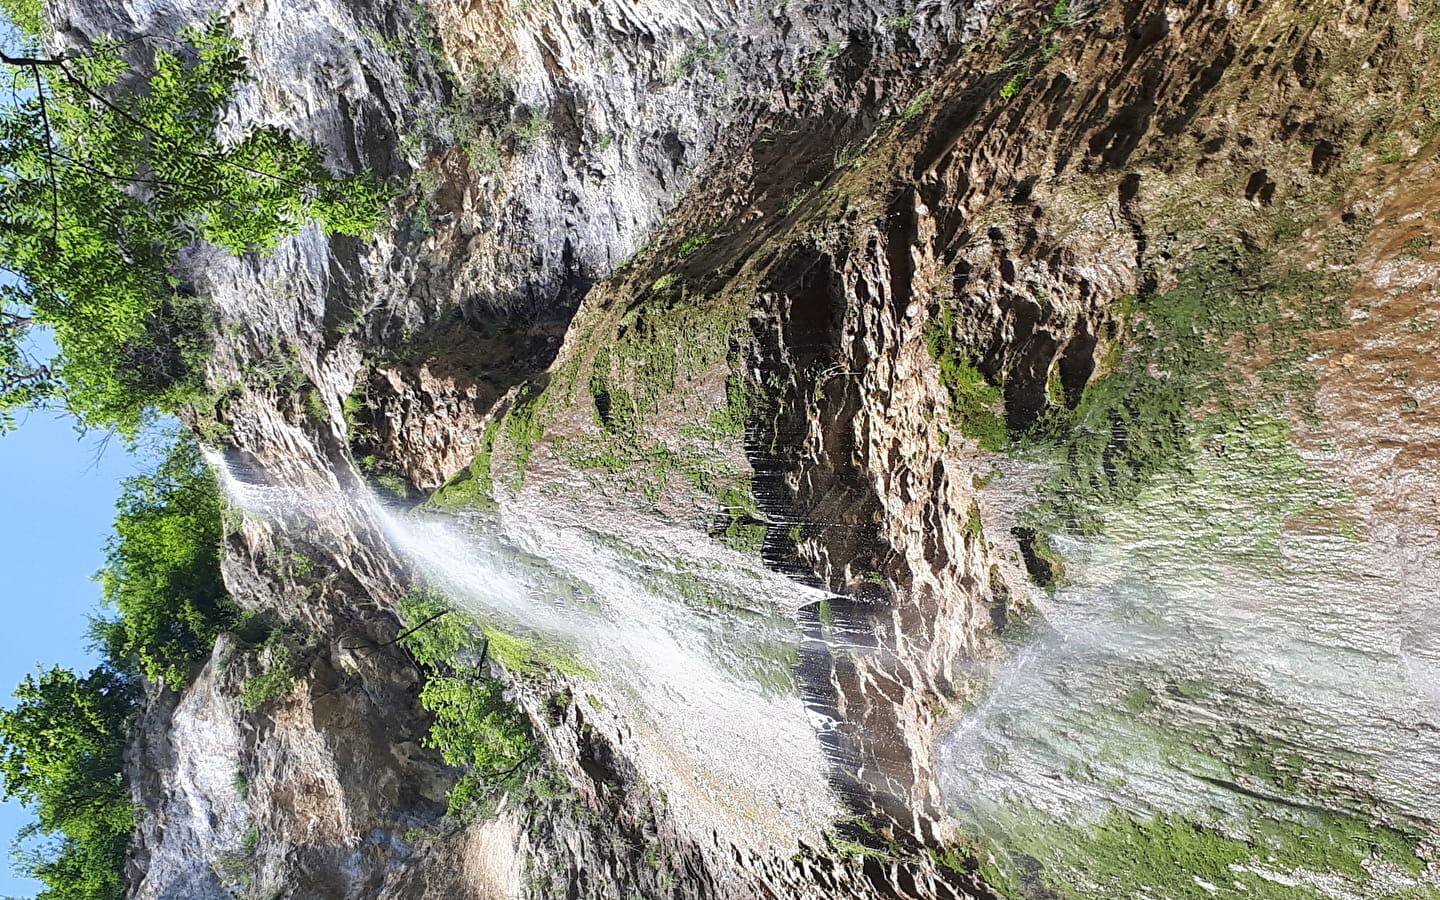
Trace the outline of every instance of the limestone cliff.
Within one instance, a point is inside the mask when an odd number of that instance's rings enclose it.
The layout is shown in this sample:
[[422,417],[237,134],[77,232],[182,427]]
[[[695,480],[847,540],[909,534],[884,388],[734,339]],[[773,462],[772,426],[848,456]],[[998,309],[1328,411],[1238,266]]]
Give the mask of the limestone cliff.
[[[285,621],[294,691],[247,710],[243,684],[277,662],[226,637],[190,688],[151,696],[129,758],[141,818],[131,868],[135,897],[993,897],[989,851],[959,835],[939,774],[938,738],[977,701],[1056,563],[1024,509],[1058,465],[1004,452],[1045,438],[1160,320],[1156,297],[1222,308],[1206,291],[1223,282],[1251,313],[1187,331],[1212,335],[1204,377],[1231,370],[1236,390],[1297,426],[1297,441],[1342,443],[1327,465],[1352,484],[1370,528],[1406,530],[1424,515],[1379,465],[1430,486],[1424,342],[1396,330],[1429,314],[1436,251],[1422,185],[1435,180],[1437,10],[1420,4],[1196,2],[726,4],[595,2],[117,3],[72,0],[55,11],[62,40],[173,32],[220,11],[244,44],[255,79],[234,102],[232,121],[277,122],[327,150],[336,169],[371,169],[397,189],[392,226],[368,242],[303,233],[267,257],[232,258],[195,248],[182,272],[217,312],[215,348],[206,373],[216,404],[187,417],[214,447],[237,504],[224,573],[237,602]],[[775,781],[724,778],[725,730],[714,721],[666,726],[615,677],[494,670],[532,720],[561,791],[515,799],[477,822],[446,818],[445,794],[457,775],[426,745],[419,672],[397,643],[396,601],[425,568],[396,538],[379,503],[410,506],[437,490],[431,506],[499,514],[511,542],[539,556],[573,537],[670,559],[715,553],[792,579],[793,696],[776,702]],[[1368,428],[1380,381],[1407,356],[1414,402],[1379,452]],[[1092,481],[1111,485],[1150,471],[1124,427],[1150,413],[1137,408],[1095,424],[1115,432]],[[1193,392],[1164,407],[1172,426],[1214,400]],[[1437,581],[1416,535],[1406,556],[1416,585]]]

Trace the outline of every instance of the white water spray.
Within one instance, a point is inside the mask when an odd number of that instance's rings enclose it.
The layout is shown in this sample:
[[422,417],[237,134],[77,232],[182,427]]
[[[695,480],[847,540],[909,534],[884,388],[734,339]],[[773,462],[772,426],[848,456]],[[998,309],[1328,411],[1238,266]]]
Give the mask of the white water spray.
[[811,840],[839,813],[828,787],[824,755],[792,679],[798,638],[794,615],[800,607],[829,595],[795,583],[688,531],[655,529],[620,537],[532,506],[506,504],[497,515],[446,517],[390,511],[367,492],[341,490],[325,497],[262,483],[212,451],[206,454],[234,502],[259,515],[294,523],[310,516],[334,517],[338,503],[367,516],[417,569],[481,622],[531,641],[576,673],[577,696],[587,718],[625,736],[627,751],[649,782],[665,792],[670,809],[701,830],[717,832],[738,846],[793,849],[796,839]]
[[[982,703],[945,741],[943,773],[949,799],[961,816],[1001,834],[1050,821],[1091,824],[1113,809],[1148,819],[1159,812],[1219,821],[1243,833],[1260,816],[1292,820],[1299,810],[1332,809],[1383,822],[1440,822],[1440,731],[1435,686],[1440,683],[1440,597],[1434,588],[1416,593],[1387,566],[1385,546],[1358,537],[1340,518],[1325,519],[1334,490],[1290,472],[1285,483],[1266,483],[1267,468],[1232,457],[1199,463],[1195,472],[1159,481],[1135,509],[1111,511],[1104,535],[1090,541],[1060,541],[1071,578],[1063,589],[1040,602],[1045,620],[1035,641],[1009,659]],[[1295,519],[1321,526],[1290,527]]]
[[685,534],[657,530],[621,539],[532,507],[510,504],[496,518],[439,520],[381,513],[387,535],[435,581],[480,618],[515,629],[574,659],[594,675],[586,682],[588,714],[608,716],[631,735],[631,751],[649,781],[665,790],[672,808],[701,819],[695,824],[726,834],[740,847],[760,842],[792,847],[796,836],[814,836],[836,813],[825,779],[825,761],[806,712],[792,684],[796,647],[795,610],[825,595],[795,584],[714,546],[698,546]]

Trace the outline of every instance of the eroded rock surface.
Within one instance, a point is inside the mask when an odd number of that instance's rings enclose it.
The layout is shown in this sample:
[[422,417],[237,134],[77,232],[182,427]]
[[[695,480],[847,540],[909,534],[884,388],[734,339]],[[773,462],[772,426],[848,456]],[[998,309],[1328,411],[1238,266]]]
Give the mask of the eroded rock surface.
[[[328,149],[337,169],[369,168],[399,187],[393,226],[368,243],[305,232],[265,258],[230,259],[197,247],[181,268],[218,314],[216,346],[207,374],[217,402],[188,416],[212,444],[244,517],[230,531],[225,578],[238,603],[292,626],[294,690],[254,710],[240,705],[245,683],[274,659],[227,637],[189,689],[151,697],[129,760],[143,814],[132,865],[136,896],[832,898],[990,897],[983,848],[960,846],[938,771],[938,737],[982,690],[1010,627],[1027,616],[1036,554],[1010,534],[1046,472],[975,445],[1038,432],[1113,368],[1148,300],[1233,276],[1261,255],[1310,274],[1357,273],[1345,325],[1312,342],[1320,427],[1308,446],[1336,442],[1328,463],[1350,481],[1377,544],[1403,546],[1410,585],[1434,584],[1430,333],[1435,269],[1433,128],[1435,39],[1407,8],[1347,3],[1108,3],[742,7],[726,4],[316,3],[224,5],[256,76],[235,103],[231,123],[275,122]],[[417,576],[369,491],[412,503],[467,469],[505,511],[538,510],[622,542],[664,528],[730,538],[797,582],[828,593],[796,612],[794,677],[832,794],[801,813],[806,832],[789,847],[736,813],[731,834],[703,823],[728,797],[681,796],[689,758],[627,719],[624,695],[588,703],[586,677],[556,672],[509,678],[567,792],[526,798],[468,825],[442,815],[455,774],[425,745],[418,670],[396,645],[395,602]],[[62,39],[172,32],[215,11],[205,5],[71,3],[56,12]],[[1311,314],[1297,294],[1245,281],[1280,310],[1262,329]]]

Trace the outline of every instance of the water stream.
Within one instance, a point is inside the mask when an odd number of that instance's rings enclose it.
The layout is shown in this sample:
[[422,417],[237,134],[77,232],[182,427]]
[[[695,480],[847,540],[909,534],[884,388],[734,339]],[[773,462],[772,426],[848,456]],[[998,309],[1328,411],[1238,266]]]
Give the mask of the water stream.
[[[1279,432],[1260,430],[1203,452],[1191,473],[1158,478],[1134,507],[1110,512],[1100,536],[1059,542],[1070,577],[1053,596],[1041,597],[1034,639],[1011,657],[980,705],[944,742],[944,782],[957,816],[1000,848],[1000,861],[1027,896],[1058,887],[1086,896],[1428,897],[1413,845],[1433,837],[1440,812],[1440,599],[1432,586],[1411,584],[1347,512],[1347,498],[1296,457]],[[1184,839],[1200,834],[1212,859],[1170,858],[1168,871],[1143,855],[1178,856],[1176,823]],[[1096,858],[1120,850],[1130,858]]]
[[[1211,443],[1188,472],[1158,477],[1135,505],[1108,512],[1102,534],[1058,542],[1070,573],[1060,589],[1037,599],[1038,614],[977,705],[942,742],[941,777],[952,812],[995,860],[986,872],[1015,897],[1432,899],[1420,853],[1434,855],[1440,800],[1440,595],[1388,564],[1385,545],[1368,538],[1342,493],[1295,454],[1282,430],[1261,427]],[[742,847],[794,848],[796,838],[812,842],[842,814],[828,783],[820,736],[835,725],[805,707],[795,686],[798,609],[826,597],[694,532],[648,523],[603,524],[532,498],[485,513],[398,512],[362,493],[351,497],[426,577],[488,626],[543,648],[543,657],[577,677],[587,716],[626,738],[627,751],[677,815]],[[329,502],[247,482],[216,459],[232,495],[252,510],[273,514]]]
[[399,515],[379,510],[387,534],[431,579],[486,624],[543,644],[552,658],[568,658],[584,680],[588,715],[613,717],[631,739],[630,749],[650,782],[666,793],[668,805],[704,828],[728,835],[737,846],[793,846],[797,834],[813,840],[839,812],[826,786],[826,768],[812,717],[801,702],[792,678],[797,655],[796,609],[826,596],[768,571],[759,563],[687,531],[649,527],[618,536],[534,504],[504,504],[498,512],[438,517],[422,512]]
[[669,808],[701,833],[717,832],[739,847],[793,850],[797,838],[819,843],[821,830],[841,813],[826,783],[827,766],[816,731],[828,727],[803,705],[793,679],[799,644],[796,610],[827,596],[766,569],[760,560],[734,552],[695,532],[628,522],[621,536],[533,498],[492,511],[449,512],[391,509],[367,492],[355,491],[336,497],[307,496],[288,488],[251,483],[235,466],[211,454],[231,497],[257,515],[286,518],[345,502],[361,509],[427,580],[486,627],[531,646],[539,659],[576,677],[584,716],[625,737],[627,751],[651,785],[664,792]]

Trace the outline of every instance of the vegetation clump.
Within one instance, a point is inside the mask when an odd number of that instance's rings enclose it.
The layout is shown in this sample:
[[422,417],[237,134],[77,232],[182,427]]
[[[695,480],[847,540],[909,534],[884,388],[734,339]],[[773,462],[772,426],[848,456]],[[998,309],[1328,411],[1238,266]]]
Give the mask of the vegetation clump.
[[713,241],[717,236],[713,231],[701,234],[690,236],[681,243],[677,252],[680,258],[688,258]]
[[755,502],[749,483],[731,486],[720,493],[720,512],[711,530],[711,535],[736,551],[749,554],[761,552],[770,528],[770,522]]
[[[614,323],[614,337],[591,359],[586,380],[598,433],[567,438],[556,446],[563,458],[578,469],[605,471],[602,491],[621,486],[629,494],[653,504],[684,482],[697,493],[719,501],[724,515],[725,493],[749,477],[727,458],[727,450],[743,437],[757,397],[753,386],[736,369],[730,347],[741,322],[735,305],[695,295],[661,278]],[[732,370],[725,380],[723,402],[711,401],[711,379],[726,365]]]
[[992,385],[967,357],[954,336],[952,311],[946,306],[940,322],[931,324],[926,333],[927,346],[938,367],[941,381],[950,397],[952,414],[959,420],[961,435],[977,441],[981,449],[997,452],[1005,451],[1011,445],[1010,435],[1003,415],[995,410],[1002,400],[1000,389]]
[[1024,526],[1016,526],[1011,529],[1011,534],[1016,540],[1028,573],[1037,585],[1047,588],[1055,588],[1064,577],[1065,568],[1063,558],[1054,547],[1051,537],[1048,533]]
[[482,437],[479,451],[470,466],[457,473],[430,497],[427,503],[430,507],[451,511],[469,508],[489,510],[495,506],[491,465],[499,430],[499,421],[493,418],[487,425]]
[[[1065,462],[1047,484],[1042,502],[1025,515],[1025,524],[1039,529],[1094,533],[1101,527],[1101,510],[1132,503],[1157,474],[1184,470],[1205,441],[1265,403],[1279,403],[1298,386],[1285,382],[1285,373],[1302,341],[1282,325],[1281,296],[1303,304],[1303,320],[1317,328],[1333,322],[1345,290],[1328,276],[1283,268],[1263,252],[1224,246],[1199,250],[1178,274],[1177,284],[1169,290],[1127,302],[1127,340],[1112,370],[1088,384],[1075,409],[1053,408],[1026,438],[1031,447],[1058,447]],[[1239,391],[1227,343],[1239,336],[1253,353],[1268,328],[1274,397],[1255,397],[1251,386]]]
[[194,440],[178,441],[152,473],[125,480],[112,536],[107,545],[106,566],[98,573],[105,603],[119,615],[95,624],[108,656],[123,670],[175,688],[186,683],[190,667],[208,657],[219,632],[238,626],[240,612],[228,595],[220,571],[225,501]]
[[294,655],[287,645],[268,641],[265,648],[269,651],[263,672],[247,680],[242,688],[241,705],[248,712],[255,712],[263,706],[287,695],[295,688],[296,680]]
[[450,795],[450,814],[461,815],[481,801],[498,798],[507,788],[522,782],[526,766],[536,757],[527,717],[505,698],[500,681],[484,677],[483,660],[488,655],[490,639],[474,633],[462,614],[454,612],[439,593],[423,589],[410,592],[401,600],[401,611],[408,629],[403,643],[428,674],[419,700],[436,718],[426,742],[440,751],[444,761],[465,771]]

